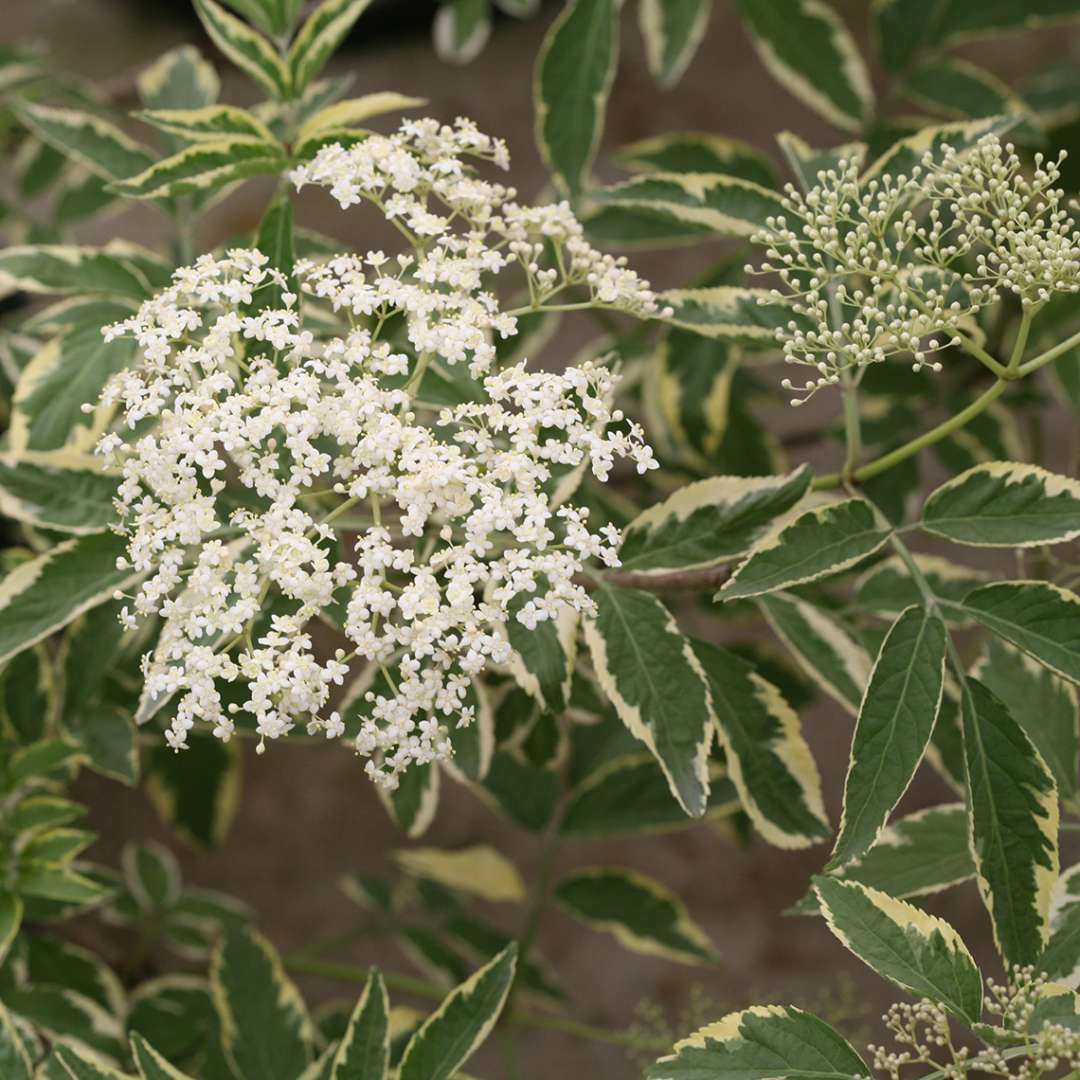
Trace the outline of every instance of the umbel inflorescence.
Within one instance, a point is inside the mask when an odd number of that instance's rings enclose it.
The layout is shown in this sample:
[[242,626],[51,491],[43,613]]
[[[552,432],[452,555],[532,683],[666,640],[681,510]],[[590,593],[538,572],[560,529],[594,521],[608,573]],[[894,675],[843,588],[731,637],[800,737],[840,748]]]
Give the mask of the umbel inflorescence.
[[[588,559],[617,566],[618,532],[568,500],[576,479],[587,469],[602,482],[621,458],[643,472],[656,466],[640,428],[611,406],[617,375],[593,362],[552,373],[498,363],[496,343],[517,333],[517,313],[550,307],[564,290],[577,306],[602,305],[643,318],[657,312],[656,298],[632,269],[590,247],[567,204],[533,207],[517,203],[513,190],[481,179],[465,164],[470,157],[507,166],[506,147],[462,120],[452,127],[424,119],[349,147],[329,146],[293,174],[294,183],[326,186],[344,208],[367,200],[408,238],[408,253],[391,258],[378,251],[275,269],[259,251],[235,250],[176,271],[172,285],[105,334],[136,338],[141,360],[107,385],[102,404],[120,406],[125,425],[101,439],[99,451],[123,476],[117,501],[133,570],[143,576],[122,617],[128,625],[159,615],[159,642],[143,660],[146,701],[176,703],[167,741],[181,749],[196,722],[227,740],[243,715],[262,740],[279,738],[299,724],[333,738],[346,732],[345,722],[327,703],[353,667],[382,672],[384,693],[368,692],[355,742],[373,778],[393,787],[404,767],[450,754],[454,729],[471,722],[470,681],[487,666],[509,661],[506,625],[511,614],[527,627],[591,605],[577,577]],[[320,660],[310,630],[316,615],[335,623],[351,646]],[[495,289],[501,283],[521,291],[522,307],[505,309]],[[446,386],[466,388],[448,404]]]
[[911,356],[914,370],[942,367],[933,354],[947,346],[964,345],[974,315],[1009,291],[1031,310],[1056,293],[1080,290],[1080,231],[1057,185],[1063,150],[1056,163],[1036,154],[1034,170],[1027,172],[1013,147],[991,133],[963,153],[947,145],[927,153],[908,175],[864,174],[858,159],[845,159],[818,173],[816,185],[804,194],[788,184],[783,215],[771,218],[753,240],[767,248],[759,271],[780,276],[782,286],[771,295],[789,305],[796,317],[776,332],[787,362],[815,368],[818,374],[799,386],[786,379],[783,386],[797,393],[791,404],[800,404],[818,390],[895,355]]

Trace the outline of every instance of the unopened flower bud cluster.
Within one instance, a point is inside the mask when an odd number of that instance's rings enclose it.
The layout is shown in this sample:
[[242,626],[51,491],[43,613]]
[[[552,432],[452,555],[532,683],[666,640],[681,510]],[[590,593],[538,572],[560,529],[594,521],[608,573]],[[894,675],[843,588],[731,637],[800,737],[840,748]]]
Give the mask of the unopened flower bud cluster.
[[977,1049],[954,1038],[947,1009],[925,998],[915,1003],[895,1003],[883,1019],[898,1049],[870,1045],[874,1068],[895,1080],[899,1080],[902,1070],[918,1067],[921,1071],[938,1073],[947,1080],[963,1080],[972,1073],[1030,1080],[1062,1070],[1073,1070],[1080,1066],[1080,1031],[1038,1015],[1039,1005],[1049,996],[1062,993],[1073,999],[1071,991],[1052,985],[1032,967],[1014,968],[1003,985],[988,978],[984,1012],[998,1021],[992,1025],[993,1036]]
[[1058,187],[1059,164],[1036,154],[1034,171],[1028,175],[1013,148],[991,133],[963,152],[947,145],[927,153],[908,175],[863,175],[860,160],[844,159],[818,174],[816,186],[804,194],[788,184],[781,214],[752,238],[767,249],[761,266],[747,270],[778,275],[782,287],[771,291],[772,299],[789,305],[794,317],[776,333],[787,362],[815,368],[817,374],[800,385],[784,379],[784,386],[797,394],[791,404],[801,404],[821,388],[839,383],[844,372],[852,373],[896,355],[910,356],[914,370],[941,370],[938,351],[961,343],[966,322],[1006,291],[1016,294],[1025,305],[1039,305],[1055,293],[1080,290],[1080,233]]
[[[173,284],[104,334],[135,338],[141,360],[109,382],[101,401],[119,408],[125,423],[102,439],[98,451],[123,477],[116,500],[129,550],[124,562],[143,576],[122,617],[129,626],[159,616],[159,643],[143,660],[146,699],[175,703],[167,741],[180,750],[197,723],[227,741],[243,716],[262,740],[280,738],[299,724],[336,738],[346,730],[342,717],[328,709],[333,689],[368,664],[382,672],[393,693],[371,694],[355,741],[372,778],[393,788],[404,768],[451,754],[454,729],[470,722],[469,682],[489,665],[510,660],[505,630],[511,609],[526,627],[592,605],[577,576],[589,559],[616,567],[619,536],[614,526],[591,527],[588,510],[566,501],[567,480],[588,470],[602,482],[621,459],[644,472],[656,466],[639,426],[611,407],[617,376],[599,362],[554,373],[497,365],[494,338],[516,334],[516,317],[501,310],[491,279],[511,263],[523,267],[537,306],[570,281],[586,286],[593,302],[644,316],[657,310],[647,284],[619,263],[591,251],[566,206],[528,208],[509,203],[510,193],[472,178],[461,162],[467,153],[505,164],[505,148],[462,121],[453,129],[425,120],[348,150],[328,147],[296,179],[329,184],[343,206],[366,197],[408,230],[414,250],[394,259],[377,252],[297,264],[287,277],[257,251],[235,250],[176,271]],[[472,380],[472,398],[451,407],[424,402],[426,372],[450,380],[456,367]],[[310,628],[318,615],[340,628],[350,647],[321,657]],[[556,277],[539,262],[551,250]]]

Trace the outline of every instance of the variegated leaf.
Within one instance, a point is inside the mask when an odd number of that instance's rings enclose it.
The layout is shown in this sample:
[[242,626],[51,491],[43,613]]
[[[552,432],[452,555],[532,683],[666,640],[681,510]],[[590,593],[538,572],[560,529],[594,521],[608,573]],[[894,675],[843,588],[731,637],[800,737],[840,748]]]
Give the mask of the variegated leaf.
[[284,168],[286,161],[279,144],[246,138],[197,142],[154,164],[141,173],[115,185],[115,189],[128,197],[153,198],[213,190],[231,182],[259,175],[276,174]]
[[823,800],[820,774],[803,734],[798,716],[775,686],[756,673],[750,664],[729,652],[707,643],[695,640],[693,650],[707,678],[725,760],[744,807],[754,825],[767,841],[783,848],[801,848],[821,841],[829,836],[830,827]]
[[972,844],[981,894],[990,913],[999,952],[1008,964],[1023,965],[1036,962],[1048,937],[1051,892],[1058,873],[1058,806],[1055,782],[1042,757],[1001,701],[977,679],[967,678],[962,691],[962,716]]
[[273,97],[286,98],[292,89],[292,78],[288,67],[268,39],[226,10],[214,0],[193,0],[197,14],[212,41],[227,57]]
[[517,953],[517,944],[511,944],[452,991],[412,1036],[402,1056],[398,1074],[400,1080],[450,1080],[488,1036],[498,1019],[514,979]]
[[290,47],[288,61],[293,86],[298,93],[309,86],[344,39],[358,18],[369,5],[372,0],[322,0],[304,23]]
[[470,63],[482,52],[490,37],[492,26],[490,9],[488,0],[444,0],[437,11],[432,29],[435,51],[440,58],[447,62],[464,65]]
[[657,172],[633,178],[618,184],[591,192],[590,197],[600,207],[620,208],[644,211],[680,226],[711,235],[747,237],[765,227],[768,217],[784,214],[779,194],[751,181],[718,173],[691,173]]
[[728,1015],[676,1043],[671,1054],[659,1060],[646,1071],[647,1080],[707,1080],[721,1076],[739,1080],[850,1080],[870,1075],[870,1070],[850,1044],[836,1031],[817,1017],[792,1006],[756,1006]]
[[973,958],[956,931],[942,919],[930,915],[912,905],[854,881],[820,877],[815,883],[822,910],[831,930],[843,944],[879,975],[920,998],[925,997],[938,1002],[969,1025],[980,1019],[982,1005],[982,978]]
[[847,131],[859,131],[873,110],[874,96],[869,72],[854,40],[831,6],[818,0],[740,0],[739,9],[758,54],[773,77],[801,101],[835,126]]
[[923,528],[944,538],[975,546],[1027,547],[1068,541],[1080,535],[1080,481],[1052,473],[1038,466],[1013,462],[993,462],[972,468],[937,488],[925,502],[922,521]]
[[840,828],[830,865],[836,867],[865,854],[877,841],[890,814],[907,789],[926,749],[942,701],[947,640],[945,625],[937,615],[920,607],[909,607],[894,623],[881,647],[862,700],[851,748]]
[[754,146],[736,139],[707,132],[676,132],[647,138],[622,146],[613,157],[621,167],[636,173],[723,173],[769,188],[775,185],[776,171],[771,160]]
[[849,568],[881,548],[888,540],[890,532],[879,524],[872,509],[864,500],[854,498],[810,509],[784,527],[771,533],[755,547],[718,594],[718,599],[727,600],[756,596],[816,580]]
[[712,0],[642,0],[639,4],[639,25],[646,47],[646,56],[649,70],[661,87],[670,88],[677,83],[692,60],[704,35],[711,12]]
[[538,58],[534,86],[537,142],[543,159],[559,181],[575,196],[585,184],[602,135],[608,98],[618,57],[620,0],[566,0],[563,11],[552,24],[544,39]]
[[769,626],[799,662],[804,671],[826,692],[853,714],[857,714],[872,666],[871,657],[836,618],[823,609],[793,594],[780,592],[759,598],[758,602]]
[[708,795],[707,757],[712,738],[711,711],[706,680],[690,643],[683,637],[667,609],[654,595],[634,590],[601,587],[595,594],[598,614],[583,625],[599,684],[631,733],[651,750],[665,773],[677,799],[689,815],[699,816],[705,812]]
[[[383,91],[337,102],[316,112],[306,120],[297,133],[296,144],[298,148],[308,141],[320,138],[329,133],[352,128],[374,117],[388,113],[409,110],[426,104],[426,100],[393,92]],[[302,150],[297,150],[298,156],[303,158]]]
[[656,881],[635,872],[613,868],[586,868],[564,878],[555,886],[555,898],[565,910],[592,928],[612,933],[623,946],[635,952],[662,957],[682,963],[697,964],[714,960],[715,954],[705,934],[689,915],[680,899]]
[[811,478],[810,469],[804,466],[787,475],[760,478],[714,477],[685,486],[663,501],[645,510],[624,528],[619,553],[624,570],[650,574],[658,574],[711,567],[744,555],[765,533],[779,516],[792,508],[808,490]]
[[228,105],[208,105],[190,109],[150,109],[138,114],[140,118],[162,131],[191,142],[215,142],[248,139],[273,144],[276,140],[264,123],[248,110]]
[[730,286],[668,290],[660,294],[660,302],[671,309],[671,314],[663,316],[666,321],[685,330],[705,336],[752,346],[771,346],[776,343],[777,331],[794,322],[803,328],[809,327],[805,318],[777,300],[769,290]]
[[43,456],[41,462],[0,453],[0,512],[15,520],[39,527],[74,534],[86,534],[105,531],[117,521],[112,501],[116,494],[117,480],[101,472],[92,458],[72,455],[68,457],[61,455]]
[[348,1026],[334,1055],[330,1080],[383,1080],[389,1061],[389,1005],[385,984],[378,970],[372,970],[350,1018]]

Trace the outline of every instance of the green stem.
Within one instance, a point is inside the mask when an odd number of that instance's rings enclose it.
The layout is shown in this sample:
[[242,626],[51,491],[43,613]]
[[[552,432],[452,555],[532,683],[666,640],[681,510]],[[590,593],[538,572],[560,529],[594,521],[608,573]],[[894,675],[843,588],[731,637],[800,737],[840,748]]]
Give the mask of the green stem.
[[954,337],[959,340],[961,346],[967,353],[981,362],[999,378],[1007,378],[1011,377],[1009,369],[998,361],[988,352],[971,339],[957,330],[953,330]]
[[1022,358],[1027,344],[1035,308],[1029,306],[1025,306],[1022,313],[1021,320],[1008,364],[1007,369],[1010,374],[1015,375],[1019,372]]
[[859,461],[862,451],[861,427],[858,406],[857,385],[849,370],[844,370],[841,374],[841,388],[846,448],[845,459],[841,474],[845,481],[856,475]]
[[1028,361],[1019,365],[1016,372],[1021,376],[1025,376],[1052,362],[1076,346],[1080,345],[1080,332],[1076,332],[1057,345]]
[[[370,972],[369,968],[357,965],[321,960],[300,955],[289,955],[284,958],[285,969],[294,973],[319,976],[332,979],[363,984],[367,982]],[[412,995],[438,1001],[445,997],[443,990],[419,978],[392,972],[381,972],[387,987]]]
[[[978,398],[958,413],[915,439],[861,467],[854,470],[850,475],[850,479],[861,482],[878,475],[958,430],[987,409],[1004,392],[1009,380],[999,379]],[[812,487],[817,490],[831,489],[841,486],[846,478],[840,473],[819,476]]]

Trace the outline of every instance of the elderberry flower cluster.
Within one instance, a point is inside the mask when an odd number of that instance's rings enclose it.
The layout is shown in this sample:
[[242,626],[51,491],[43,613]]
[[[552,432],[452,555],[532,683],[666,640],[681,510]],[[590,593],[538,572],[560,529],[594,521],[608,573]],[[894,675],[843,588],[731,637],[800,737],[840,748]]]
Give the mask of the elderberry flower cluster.
[[[517,317],[502,310],[490,280],[512,262],[523,268],[537,301],[570,284],[585,285],[592,303],[646,316],[657,309],[648,285],[626,268],[590,250],[567,207],[524,208],[467,174],[461,159],[467,153],[503,164],[506,149],[461,121],[453,129],[421,120],[388,139],[374,137],[349,150],[329,147],[296,179],[330,183],[343,206],[367,197],[408,230],[414,250],[392,259],[377,251],[277,269],[257,250],[233,250],[176,271],[171,285],[104,335],[136,339],[139,363],[110,380],[100,405],[119,409],[123,422],[102,438],[97,452],[122,477],[116,502],[129,553],[121,562],[141,577],[121,617],[128,626],[159,618],[157,647],[143,658],[144,706],[174,703],[166,741],[181,750],[196,723],[227,741],[240,723],[254,729],[263,745],[302,724],[310,734],[352,737],[373,779],[392,788],[405,768],[451,755],[455,731],[472,721],[470,682],[487,667],[511,660],[506,625],[512,616],[526,627],[592,607],[578,576],[589,560],[617,567],[618,530],[590,525],[588,510],[567,500],[586,470],[603,482],[621,459],[643,472],[657,466],[640,427],[611,406],[618,377],[601,363],[585,363],[554,373],[498,364],[494,339],[517,333]],[[332,711],[334,689],[364,668],[383,674],[358,717]],[[337,629],[348,643],[328,656],[311,630],[317,616]],[[552,250],[557,280],[537,261]]]
[[1015,150],[991,133],[965,151],[946,146],[927,152],[909,174],[863,174],[859,159],[841,159],[835,167],[818,172],[816,185],[804,194],[788,184],[783,201],[784,214],[767,219],[767,227],[752,238],[767,249],[761,266],[746,270],[777,275],[782,287],[770,291],[770,301],[786,303],[793,316],[776,334],[787,362],[817,369],[801,386],[785,378],[783,386],[797,393],[791,404],[800,405],[818,390],[895,355],[910,355],[914,371],[942,369],[934,354],[945,347],[963,344],[972,316],[1009,290],[1027,305],[1039,305],[1056,292],[1080,290],[1080,229],[1062,202],[1059,165],[1036,154],[1034,171],[1027,175]]
[[997,1021],[991,1025],[983,1025],[988,1036],[978,1049],[955,1041],[947,1009],[925,998],[915,1003],[894,1003],[883,1019],[898,1049],[870,1045],[874,1068],[898,1080],[903,1069],[914,1065],[940,1074],[946,1080],[963,1080],[972,1073],[1031,1080],[1062,1069],[1075,1070],[1080,1064],[1080,1032],[1058,1021],[1057,1001],[1067,1001],[1069,1013],[1074,1013],[1073,993],[1048,983],[1046,976],[1031,967],[1013,968],[1006,983],[1000,984],[988,978],[983,1010]]

